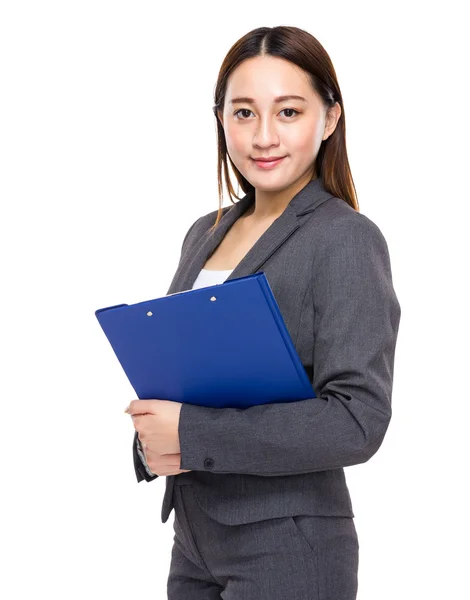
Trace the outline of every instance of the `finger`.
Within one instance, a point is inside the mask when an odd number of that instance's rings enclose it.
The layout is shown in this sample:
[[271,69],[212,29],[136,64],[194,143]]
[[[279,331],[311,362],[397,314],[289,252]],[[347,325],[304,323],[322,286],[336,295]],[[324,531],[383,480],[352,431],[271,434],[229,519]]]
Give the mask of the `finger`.
[[131,415],[148,414],[156,414],[157,406],[158,408],[157,400],[152,399],[148,400],[138,399],[131,401],[125,411],[126,412]]
[[134,414],[129,416],[131,416],[132,423],[135,429],[137,430],[145,428],[148,424],[148,420],[151,415],[149,414]]
[[181,454],[177,453],[178,454],[155,455],[153,452],[153,455],[148,457],[147,463],[153,472],[157,473],[162,470],[169,471],[169,470],[176,471],[180,471]]
[[161,472],[156,472],[154,473],[160,476],[176,476],[185,472],[187,471],[176,470],[170,469],[167,470],[163,469],[159,471]]
[[175,454],[169,454],[161,455],[160,458],[161,462],[166,465],[175,467],[179,468],[180,466],[181,460],[181,456],[180,452]]

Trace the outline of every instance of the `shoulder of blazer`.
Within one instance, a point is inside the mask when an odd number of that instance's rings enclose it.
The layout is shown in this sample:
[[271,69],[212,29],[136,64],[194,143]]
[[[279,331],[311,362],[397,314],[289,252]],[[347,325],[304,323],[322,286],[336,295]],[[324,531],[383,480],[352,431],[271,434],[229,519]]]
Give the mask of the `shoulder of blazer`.
[[353,209],[343,201],[339,201],[346,205],[346,210],[339,204],[336,208],[332,203],[333,210],[326,216],[313,223],[308,237],[312,239],[313,261],[313,266],[319,269],[322,263],[346,263],[353,268],[363,269],[366,263],[380,265],[383,274],[389,276],[391,282],[391,267],[389,247],[385,237],[380,228],[371,218]]
[[[216,221],[218,210],[214,210],[198,218],[189,228],[183,240],[181,252],[183,254],[203,235],[209,230]],[[229,210],[232,206],[222,207],[222,217]]]
[[364,214],[355,210],[348,203],[341,199],[336,197],[332,197],[309,214],[309,223],[316,236],[317,240],[323,244],[327,242],[333,243],[338,240],[338,236],[350,235],[352,243],[354,240],[353,233],[376,238],[386,245],[386,242],[382,232],[378,225],[370,218]]

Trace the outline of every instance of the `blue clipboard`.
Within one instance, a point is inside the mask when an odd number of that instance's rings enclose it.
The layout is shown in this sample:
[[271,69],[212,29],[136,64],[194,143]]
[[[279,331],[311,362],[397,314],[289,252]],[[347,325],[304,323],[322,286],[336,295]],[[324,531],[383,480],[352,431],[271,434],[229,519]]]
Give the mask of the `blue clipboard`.
[[139,399],[164,399],[204,406],[241,408],[270,403],[296,401],[316,397],[311,382],[296,350],[264,272],[229,280],[219,284],[185,291],[130,305],[122,304],[98,309],[94,313]]

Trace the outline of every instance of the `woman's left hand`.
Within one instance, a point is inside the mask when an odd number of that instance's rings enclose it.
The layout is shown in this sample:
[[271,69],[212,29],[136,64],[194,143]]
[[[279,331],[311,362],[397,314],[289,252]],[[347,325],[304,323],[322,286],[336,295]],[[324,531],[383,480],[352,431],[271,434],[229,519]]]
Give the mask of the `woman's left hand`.
[[180,444],[178,431],[180,414],[182,403],[174,401],[156,399],[144,400],[139,399],[131,401],[125,412],[131,415],[134,427],[138,433],[141,443],[155,453],[160,456],[167,454],[175,454],[180,453]]

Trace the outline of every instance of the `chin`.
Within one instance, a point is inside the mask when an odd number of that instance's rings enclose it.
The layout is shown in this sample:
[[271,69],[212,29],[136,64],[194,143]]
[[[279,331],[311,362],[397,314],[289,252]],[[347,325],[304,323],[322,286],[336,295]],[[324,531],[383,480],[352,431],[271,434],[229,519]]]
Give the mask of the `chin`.
[[273,193],[282,191],[288,188],[291,183],[290,181],[280,180],[267,185],[265,182],[249,182],[255,187],[257,191],[269,193]]

